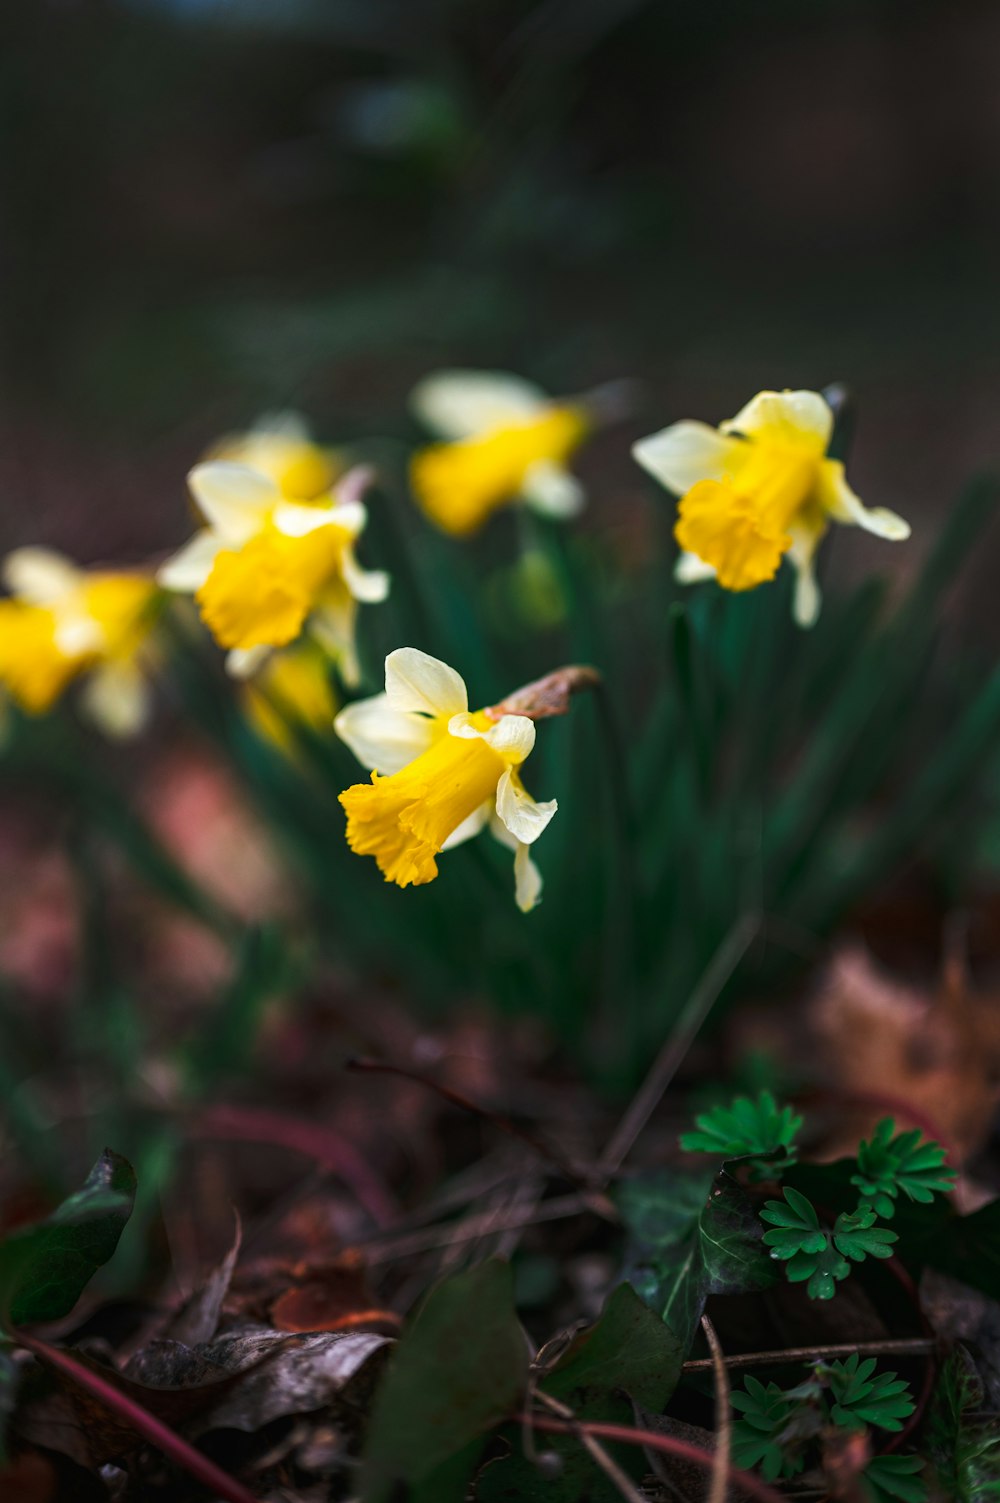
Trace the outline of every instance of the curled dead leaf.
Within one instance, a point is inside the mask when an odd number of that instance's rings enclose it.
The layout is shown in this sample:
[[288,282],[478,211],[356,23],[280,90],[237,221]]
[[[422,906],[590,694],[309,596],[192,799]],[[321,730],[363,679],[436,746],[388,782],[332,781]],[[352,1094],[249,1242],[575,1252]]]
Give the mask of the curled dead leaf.
[[516,690],[499,703],[486,709],[486,715],[495,721],[508,714],[521,715],[534,720],[563,715],[568,712],[571,698],[576,693],[598,687],[602,681],[598,670],[587,666],[570,664]]

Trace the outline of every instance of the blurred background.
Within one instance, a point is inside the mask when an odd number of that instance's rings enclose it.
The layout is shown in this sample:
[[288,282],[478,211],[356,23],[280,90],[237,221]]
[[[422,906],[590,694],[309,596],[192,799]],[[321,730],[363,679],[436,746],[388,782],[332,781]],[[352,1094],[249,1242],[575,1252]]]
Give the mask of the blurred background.
[[[912,568],[961,484],[1000,449],[997,236],[1000,225],[1000,13],[994,4],[889,0],[546,0],[39,0],[10,10],[1,72],[3,353],[0,546],[52,542],[88,561],[137,558],[177,545],[187,532],[183,474],[213,438],[271,408],[300,407],[327,441],[406,434],[405,398],[418,376],[445,363],[508,367],[563,393],[623,374],[642,382],[635,435],[687,414],[718,421],[760,387],[849,381],[860,402],[852,471],[858,492],[915,520],[916,543],[906,551],[839,534],[833,569]],[[591,447],[585,460],[597,522],[626,519],[643,483],[618,429]],[[978,625],[991,619],[984,558]]]

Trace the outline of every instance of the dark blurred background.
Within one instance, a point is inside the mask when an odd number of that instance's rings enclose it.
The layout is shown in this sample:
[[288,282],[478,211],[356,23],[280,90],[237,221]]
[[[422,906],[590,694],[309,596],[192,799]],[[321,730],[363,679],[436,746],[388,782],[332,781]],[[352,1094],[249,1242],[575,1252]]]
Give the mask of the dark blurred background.
[[[404,399],[417,377],[442,363],[509,367],[564,393],[625,373],[644,383],[634,434],[683,416],[726,417],[759,387],[849,381],[860,400],[852,473],[860,494],[914,519],[917,539],[909,551],[854,538],[838,543],[839,557],[909,569],[966,477],[999,453],[1000,6],[912,0],[155,0],[32,0],[7,10],[0,68],[3,332],[0,545],[52,541],[84,559],[137,558],[178,543],[187,531],[182,475],[211,439],[272,407],[301,407],[328,441],[408,433]],[[643,487],[619,432],[597,442],[586,460],[600,518],[624,516]]]

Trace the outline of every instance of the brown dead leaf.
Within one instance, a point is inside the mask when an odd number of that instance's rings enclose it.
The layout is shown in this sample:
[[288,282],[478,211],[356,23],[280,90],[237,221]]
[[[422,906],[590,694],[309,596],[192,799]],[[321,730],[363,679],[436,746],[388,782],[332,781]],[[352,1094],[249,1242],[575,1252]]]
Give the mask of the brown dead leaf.
[[242,1227],[238,1213],[234,1211],[235,1225],[232,1243],[222,1259],[184,1303],[170,1318],[162,1334],[165,1338],[191,1346],[206,1342],[216,1334],[223,1305],[227,1297],[240,1251],[242,1239]]
[[498,720],[505,714],[520,715],[533,720],[563,715],[568,712],[571,698],[576,693],[597,687],[601,682],[601,675],[596,669],[587,666],[573,665],[564,667],[516,690],[498,704],[488,708],[486,713],[491,719]]
[[867,1503],[869,1495],[862,1480],[862,1474],[871,1457],[871,1447],[866,1433],[832,1428],[822,1434],[823,1471],[829,1488],[829,1497],[841,1503]]

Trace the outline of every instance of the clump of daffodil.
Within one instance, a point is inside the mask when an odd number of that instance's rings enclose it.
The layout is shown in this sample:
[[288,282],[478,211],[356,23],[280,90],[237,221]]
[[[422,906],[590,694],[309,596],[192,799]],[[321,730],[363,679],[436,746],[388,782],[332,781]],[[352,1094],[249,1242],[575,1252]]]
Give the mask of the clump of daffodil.
[[338,451],[315,443],[305,420],[293,411],[264,415],[247,431],[226,436],[213,446],[205,458],[244,464],[266,475],[288,500],[313,501],[325,495],[346,468]]
[[124,737],[140,730],[149,712],[148,643],[158,592],[151,576],[138,571],[84,570],[53,550],[23,547],[8,555],[2,567],[3,582],[10,594],[0,601],[0,683],[10,700],[31,716],[47,713],[73,681],[84,679],[82,706],[88,717],[109,736]]
[[814,572],[814,554],[831,521],[858,526],[886,540],[903,540],[911,534],[907,522],[885,508],[867,509],[846,481],[843,463],[827,456],[834,420],[833,410],[821,394],[806,390],[758,393],[736,416],[716,429],[697,421],[681,421],[634,445],[633,453],[640,465],[680,498],[675,534],[682,551],[677,575],[684,583],[714,576],[726,590],[745,591],[773,578],[786,554],[797,573],[794,612],[799,625],[811,626],[819,613],[820,595]]
[[410,400],[419,420],[445,440],[417,451],[411,462],[410,479],[415,496],[428,517],[442,529],[458,537],[474,533],[500,506],[518,501],[547,516],[563,519],[577,515],[585,501],[582,487],[566,466],[592,427],[594,416],[587,399],[555,401],[529,382],[508,374],[455,370],[426,377],[414,391]]
[[231,461],[211,461],[196,466],[189,475],[190,490],[207,525],[159,570],[159,582],[168,589],[194,594],[201,616],[220,646],[228,650],[227,667],[235,677],[246,677],[259,669],[272,650],[294,643],[305,627],[337,661],[346,682],[357,682],[355,623],[358,602],[380,602],[386,597],[390,581],[384,572],[364,570],[357,562],[354,546],[368,519],[361,497],[370,475],[360,467],[346,474],[334,490],[308,502],[288,500],[273,480],[262,472]]
[[386,879],[403,887],[431,882],[438,874],[436,856],[479,833],[487,825],[495,837],[514,851],[515,898],[522,911],[529,911],[540,898],[542,882],[529,850],[556,812],[556,801],[536,802],[524,788],[519,770],[535,744],[535,724],[525,714],[469,713],[466,685],[458,673],[444,663],[413,648],[401,648],[386,657],[386,692],[344,708],[334,722],[336,731],[365,767],[372,769],[371,782],[352,786],[339,796],[347,814],[347,841],[355,853],[374,856]]
[[243,701],[246,714],[257,732],[283,752],[294,756],[296,748],[296,727],[301,726],[317,732],[326,731],[338,708],[338,703],[331,680],[331,664],[319,645],[304,637],[292,647],[273,653],[257,674],[243,686]]

